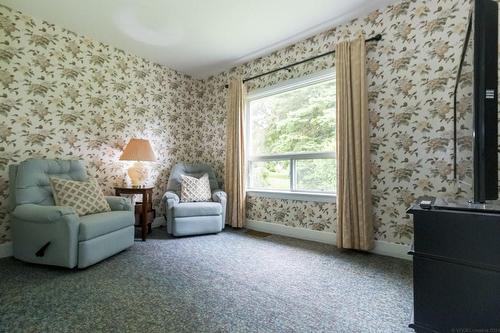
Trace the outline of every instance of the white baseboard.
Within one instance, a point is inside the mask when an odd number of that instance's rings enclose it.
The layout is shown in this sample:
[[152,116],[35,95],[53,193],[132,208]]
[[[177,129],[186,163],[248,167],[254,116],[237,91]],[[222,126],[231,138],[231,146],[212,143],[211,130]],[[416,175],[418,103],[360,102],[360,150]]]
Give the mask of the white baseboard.
[[12,242],[5,242],[7,243],[0,244],[0,258],[9,257],[13,255],[13,247]]
[[[291,227],[279,224],[246,219],[246,227],[253,230],[295,238],[306,240],[319,242],[334,245],[336,245],[336,234],[331,232],[326,232],[300,228]],[[411,256],[407,254],[409,247],[405,245],[397,244],[376,240],[374,249],[370,252],[381,255],[394,257],[408,260],[412,260]]]

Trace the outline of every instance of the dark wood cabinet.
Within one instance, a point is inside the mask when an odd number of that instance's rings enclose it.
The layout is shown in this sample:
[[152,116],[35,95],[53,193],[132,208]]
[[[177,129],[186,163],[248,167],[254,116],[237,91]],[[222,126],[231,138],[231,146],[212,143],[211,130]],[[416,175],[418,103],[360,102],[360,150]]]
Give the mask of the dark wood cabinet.
[[433,208],[428,210],[415,206],[408,212],[413,214],[414,228],[414,244],[410,252],[413,256],[414,294],[414,307],[413,322],[409,325],[417,332],[479,332],[500,331],[500,214],[473,211]]

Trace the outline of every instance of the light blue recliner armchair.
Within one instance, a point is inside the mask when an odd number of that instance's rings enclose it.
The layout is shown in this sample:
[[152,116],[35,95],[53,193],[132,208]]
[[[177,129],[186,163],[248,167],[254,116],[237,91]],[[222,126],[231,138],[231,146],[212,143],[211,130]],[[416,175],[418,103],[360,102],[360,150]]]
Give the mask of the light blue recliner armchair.
[[[226,193],[219,189],[215,174],[213,170],[210,166],[203,164],[188,164],[180,163],[175,166],[172,171],[167,186],[167,190],[162,199],[165,206],[167,226],[168,233],[177,236],[198,235],[202,234],[217,233],[223,230],[225,225],[226,197]],[[206,173],[208,174],[212,193],[212,202],[180,202],[181,179],[181,175],[186,175],[199,178]]]
[[29,159],[17,165],[10,165],[9,170],[10,191],[9,200],[14,258],[33,263],[61,266],[71,268],[76,266],[83,268],[98,262],[131,246],[134,242],[134,217],[130,203],[126,198],[118,197],[105,197],[113,211],[83,216],[78,216],[73,208],[69,207],[55,206],[51,188],[48,181],[50,176],[81,181],[87,179],[87,174],[83,162],[75,160],[43,160]]

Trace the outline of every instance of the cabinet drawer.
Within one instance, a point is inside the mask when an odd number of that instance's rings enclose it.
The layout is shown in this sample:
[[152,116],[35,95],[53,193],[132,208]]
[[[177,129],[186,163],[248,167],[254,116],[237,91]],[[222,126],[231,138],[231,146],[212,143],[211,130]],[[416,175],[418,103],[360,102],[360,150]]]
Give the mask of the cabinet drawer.
[[436,210],[414,212],[414,250],[416,254],[425,254],[433,256],[442,257],[462,262],[471,263],[475,265],[483,265],[500,270],[500,219],[499,215],[489,214],[484,214],[446,210]]
[[414,315],[415,325],[433,329],[439,332],[448,332],[459,329],[478,329],[485,330],[495,328],[500,328],[500,272],[487,270],[420,257],[416,254],[413,261],[414,273]]

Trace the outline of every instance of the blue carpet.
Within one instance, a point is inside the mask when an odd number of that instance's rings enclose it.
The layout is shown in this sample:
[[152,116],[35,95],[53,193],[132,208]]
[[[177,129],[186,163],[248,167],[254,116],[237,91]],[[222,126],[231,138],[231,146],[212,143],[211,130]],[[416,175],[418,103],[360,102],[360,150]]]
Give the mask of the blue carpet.
[[156,229],[146,242],[136,242],[132,248],[84,270],[71,270],[23,263],[12,258],[0,259],[0,332],[337,332],[407,332],[412,307],[411,263],[404,260],[350,251],[340,251],[332,246],[277,236],[261,237],[248,236],[244,231],[227,230],[220,234],[176,239],[167,237],[165,229]]

